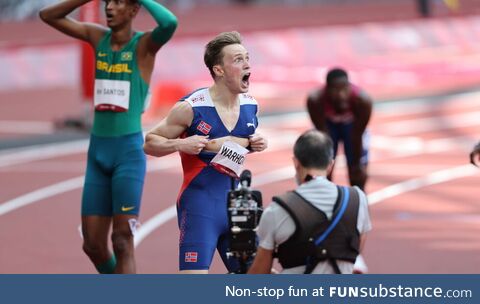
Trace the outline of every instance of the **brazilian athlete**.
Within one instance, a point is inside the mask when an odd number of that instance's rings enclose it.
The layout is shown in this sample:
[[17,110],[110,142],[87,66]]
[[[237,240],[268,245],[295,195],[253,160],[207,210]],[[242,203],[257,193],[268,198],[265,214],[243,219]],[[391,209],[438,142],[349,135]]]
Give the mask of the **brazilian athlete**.
[[227,194],[233,184],[237,183],[234,177],[238,176],[243,162],[249,152],[262,151],[267,148],[267,140],[256,132],[258,124],[257,116],[258,108],[256,100],[248,94],[250,74],[249,54],[242,44],[240,35],[236,32],[227,32],[220,34],[207,44],[204,56],[204,60],[214,81],[213,86],[197,90],[184,98],[173,107],[167,117],[163,120],[147,134],[144,149],[147,154],[159,157],[178,151],[181,157],[184,174],[184,181],[177,200],[177,215],[180,232],[179,251],[179,268],[182,273],[208,273],[215,249],[220,253],[225,265],[230,272],[236,271],[237,265],[226,257],[228,242]]
[[[143,149],[143,138],[141,124],[141,118],[157,51],[172,37],[177,25],[177,18],[167,9],[153,0],[104,0],[107,27],[95,24],[76,21],[68,16],[75,9],[92,0],[66,0],[59,3],[48,6],[40,11],[40,16],[43,21],[67,35],[87,42],[94,48],[96,56],[96,66],[94,99],[95,113],[88,154],[87,168],[83,190],[81,214],[82,218],[83,249],[97,269],[99,273],[136,273],[133,236],[137,225],[146,168],[146,161]],[[142,4],[158,24],[153,30],[144,33],[132,30],[132,22]],[[113,253],[109,251],[108,240],[111,226]]]
[[336,156],[339,142],[343,142],[345,155],[347,162],[350,184],[364,190],[367,178],[368,152],[368,135],[366,131],[370,118],[372,110],[372,99],[360,88],[351,83],[345,70],[337,68],[330,70],[327,74],[325,87],[315,90],[308,96],[307,103],[307,108],[311,119],[316,129],[326,132],[330,135],[334,143],[334,154]]

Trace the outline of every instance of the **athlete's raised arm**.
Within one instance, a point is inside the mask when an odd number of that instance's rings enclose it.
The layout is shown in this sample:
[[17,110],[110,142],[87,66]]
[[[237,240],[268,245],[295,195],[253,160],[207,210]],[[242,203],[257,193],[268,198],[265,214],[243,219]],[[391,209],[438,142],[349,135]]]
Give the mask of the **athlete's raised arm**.
[[193,111],[190,105],[186,102],[179,102],[173,107],[168,115],[160,123],[147,133],[145,140],[144,149],[146,154],[159,157],[178,151],[190,154],[198,154],[205,147],[208,142],[208,136],[203,136],[195,135],[184,138],[179,138],[189,126],[193,118]]
[[150,13],[158,25],[152,30],[145,33],[140,40],[137,50],[137,59],[142,78],[148,83],[150,79],[154,64],[156,53],[164,44],[168,42],[175,32],[178,23],[175,15],[165,7],[154,0],[138,0],[139,3]]
[[68,15],[77,8],[93,0],[67,0],[54,4],[50,5],[40,10],[39,15],[43,21],[61,32],[72,37],[85,41],[96,47],[96,45],[100,39],[107,30],[108,29],[97,24],[84,22],[80,22],[68,16]]
[[167,42],[168,42],[173,35],[177,27],[178,23],[176,16],[164,6],[158,3],[154,0],[137,0],[152,16],[158,25],[153,30],[146,32],[139,45],[139,52],[147,52],[153,55]]

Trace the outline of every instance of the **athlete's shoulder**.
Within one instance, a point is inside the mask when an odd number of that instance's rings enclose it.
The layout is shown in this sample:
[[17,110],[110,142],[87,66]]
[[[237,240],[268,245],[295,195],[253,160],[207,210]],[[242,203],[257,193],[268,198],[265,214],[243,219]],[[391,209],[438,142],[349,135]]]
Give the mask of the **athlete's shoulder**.
[[200,88],[181,98],[180,101],[186,102],[192,106],[193,107],[214,107],[214,105],[210,97],[208,90],[208,88]]
[[314,102],[318,102],[322,100],[324,96],[324,89],[322,86],[321,88],[317,88],[309,92],[308,97],[308,101]]
[[132,36],[132,42],[133,40],[136,44],[137,43],[142,39],[145,37],[145,32],[141,31],[135,31],[133,38]]
[[317,88],[317,89],[310,91],[307,98],[307,105],[309,110],[314,108],[318,110],[318,107],[324,103],[324,88]]
[[255,98],[252,96],[246,93],[243,93],[239,95],[240,103],[240,105],[244,105],[249,104],[254,105],[258,105],[258,104]]
[[357,106],[366,107],[370,107],[372,103],[372,99],[366,91],[362,88],[356,85],[352,84],[350,84],[353,103],[359,105]]
[[103,43],[108,43],[110,38],[112,34],[112,30],[110,28],[106,28],[101,26],[98,26],[98,44]]
[[191,122],[193,118],[194,113],[192,108],[189,103],[185,102],[177,102],[172,108],[168,114],[166,120],[170,123],[178,125],[182,125],[188,126]]
[[365,90],[359,86],[352,83],[350,83],[350,88],[352,96],[358,98],[360,97],[361,98],[365,96],[368,96]]

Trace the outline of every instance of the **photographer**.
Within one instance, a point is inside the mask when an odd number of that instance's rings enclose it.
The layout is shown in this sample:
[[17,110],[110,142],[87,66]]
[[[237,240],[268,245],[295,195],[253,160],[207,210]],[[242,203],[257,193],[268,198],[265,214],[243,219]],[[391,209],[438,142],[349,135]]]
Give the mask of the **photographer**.
[[[323,132],[312,130],[301,135],[295,143],[293,160],[296,172],[296,181],[299,186],[294,192],[290,192],[283,196],[274,198],[274,202],[264,211],[258,227],[259,245],[255,259],[248,273],[255,274],[261,273],[265,274],[270,273],[274,257],[278,257],[284,269],[281,273],[322,273],[326,274],[341,273],[352,273],[355,260],[359,253],[365,240],[365,233],[371,229],[371,225],[366,196],[358,187],[345,188],[349,191],[339,191],[336,185],[327,180],[326,176],[333,165],[333,153],[332,140]],[[338,223],[324,241],[317,245],[309,240],[310,236],[317,236],[330,229],[332,222],[339,219]],[[297,213],[297,219],[292,217],[293,213]],[[339,211],[336,206],[343,206]]]

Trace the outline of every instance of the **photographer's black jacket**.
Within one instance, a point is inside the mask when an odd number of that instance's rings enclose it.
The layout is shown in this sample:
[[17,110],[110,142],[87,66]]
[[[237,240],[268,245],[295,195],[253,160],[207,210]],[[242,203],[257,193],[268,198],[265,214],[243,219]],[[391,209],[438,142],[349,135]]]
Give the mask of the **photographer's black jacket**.
[[[360,241],[360,235],[357,229],[357,222],[359,206],[358,192],[353,188],[348,188],[350,195],[349,204],[339,223],[323,242],[319,246],[315,246],[314,239],[320,235],[328,228],[331,223],[327,218],[325,213],[314,206],[294,191],[290,192],[278,197],[274,197],[273,200],[286,210],[292,218],[296,226],[294,234],[285,242],[279,245],[276,252],[279,261],[283,268],[289,268],[306,265],[313,259],[317,262],[321,261],[330,260],[330,262],[337,260],[344,260],[354,263],[359,253]],[[339,194],[334,208],[333,219],[337,213],[343,196],[339,186]]]

